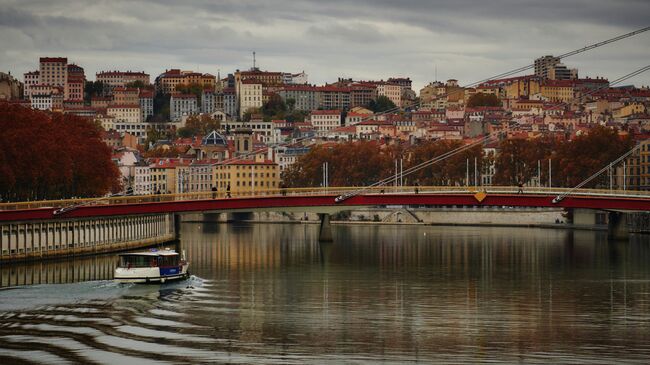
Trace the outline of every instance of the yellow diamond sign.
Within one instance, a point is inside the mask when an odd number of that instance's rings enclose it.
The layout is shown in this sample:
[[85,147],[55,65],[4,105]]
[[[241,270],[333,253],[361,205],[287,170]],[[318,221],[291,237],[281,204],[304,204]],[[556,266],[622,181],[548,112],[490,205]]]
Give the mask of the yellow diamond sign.
[[474,198],[480,203],[487,197],[487,193],[483,191],[477,192],[479,193],[474,194]]

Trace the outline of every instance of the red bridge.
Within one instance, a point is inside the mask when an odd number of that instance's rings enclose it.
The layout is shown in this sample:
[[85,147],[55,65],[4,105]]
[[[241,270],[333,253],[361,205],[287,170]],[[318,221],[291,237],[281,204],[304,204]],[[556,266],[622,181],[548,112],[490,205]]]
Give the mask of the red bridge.
[[[273,211],[280,212],[317,212],[321,218],[321,239],[330,239],[329,214],[363,207],[539,207],[608,212],[610,237],[627,238],[627,217],[629,213],[650,211],[650,193],[632,191],[548,189],[544,188],[524,188],[521,193],[517,187],[489,187],[485,188],[449,187],[386,187],[359,190],[359,188],[289,189],[248,196],[226,197],[222,194],[200,193],[118,197],[91,199],[8,203],[0,204],[0,259],[5,260],[17,257],[30,257],[58,252],[69,254],[92,248],[91,252],[97,252],[97,247],[109,243],[103,250],[107,251],[155,243],[176,234],[175,216],[184,213],[224,213]],[[338,196],[347,197],[339,202],[335,201]]]

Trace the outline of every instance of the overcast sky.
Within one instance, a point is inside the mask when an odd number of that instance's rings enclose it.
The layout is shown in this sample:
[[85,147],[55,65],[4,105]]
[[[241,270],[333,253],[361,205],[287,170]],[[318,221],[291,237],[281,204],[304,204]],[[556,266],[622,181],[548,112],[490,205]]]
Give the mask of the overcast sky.
[[[38,68],[38,56],[63,56],[85,68],[88,80],[94,80],[97,70],[145,70],[153,78],[165,69],[178,68],[224,75],[237,69],[249,69],[252,64],[252,52],[256,50],[258,66],[263,70],[308,73],[310,82],[319,84],[345,77],[360,79],[385,79],[389,77],[411,77],[416,90],[437,77],[440,81],[455,77],[463,85],[533,62],[534,58],[547,54],[559,54],[650,25],[650,0],[556,0],[532,1],[512,0],[486,1],[452,0],[448,1],[328,0],[299,1],[279,0],[183,0],[139,1],[106,0],[101,1],[59,0],[0,0],[0,70],[18,74]],[[579,68],[580,76],[603,76],[613,79],[650,64],[650,31],[642,34],[565,60],[566,66]],[[639,86],[650,84],[650,72],[629,81]]]

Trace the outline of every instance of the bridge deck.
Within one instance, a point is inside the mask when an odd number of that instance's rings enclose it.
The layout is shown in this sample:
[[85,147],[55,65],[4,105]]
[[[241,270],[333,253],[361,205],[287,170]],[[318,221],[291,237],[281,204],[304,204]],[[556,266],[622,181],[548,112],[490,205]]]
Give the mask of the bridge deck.
[[[330,212],[334,210],[345,210],[363,206],[407,205],[426,206],[502,206],[580,208],[628,211],[650,211],[650,193],[634,191],[584,190],[576,191],[557,203],[553,203],[553,198],[569,189],[524,188],[524,193],[518,194],[519,187],[489,187],[485,188],[449,187],[419,187],[417,194],[414,187],[385,187],[369,189],[340,203],[335,203],[335,198],[342,194],[358,190],[358,188],[302,189],[289,189],[251,196],[238,196],[227,199],[221,191],[214,199],[212,193],[175,194],[50,201],[11,203],[0,204],[0,221],[47,220],[61,218],[73,218],[177,212],[195,212],[208,211],[219,212],[272,210],[281,211],[285,209],[319,212]],[[67,211],[60,214],[54,214],[57,210],[67,206]]]

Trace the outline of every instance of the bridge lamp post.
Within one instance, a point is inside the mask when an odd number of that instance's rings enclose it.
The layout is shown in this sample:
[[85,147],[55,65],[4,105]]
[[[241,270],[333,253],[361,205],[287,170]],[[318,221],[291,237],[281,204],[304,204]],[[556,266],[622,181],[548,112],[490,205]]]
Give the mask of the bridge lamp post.
[[329,164],[328,162],[324,162],[322,165],[322,184],[323,188],[328,188],[329,186],[329,173],[328,168],[329,170]]

